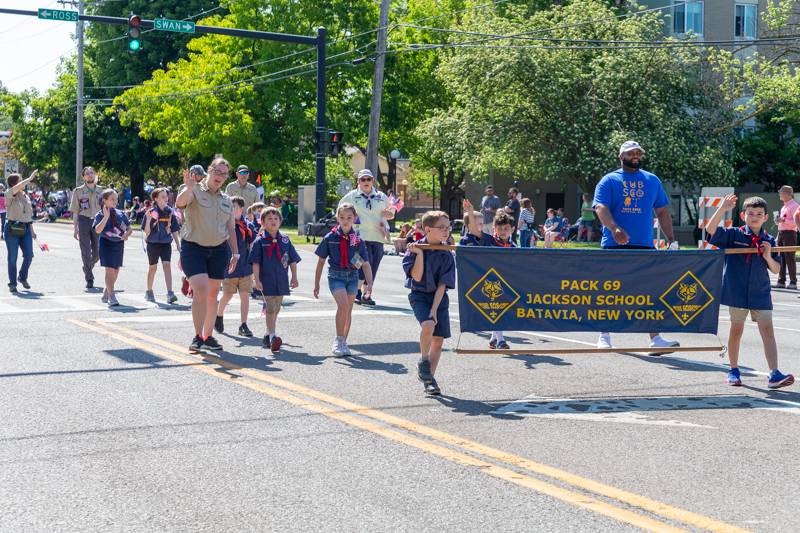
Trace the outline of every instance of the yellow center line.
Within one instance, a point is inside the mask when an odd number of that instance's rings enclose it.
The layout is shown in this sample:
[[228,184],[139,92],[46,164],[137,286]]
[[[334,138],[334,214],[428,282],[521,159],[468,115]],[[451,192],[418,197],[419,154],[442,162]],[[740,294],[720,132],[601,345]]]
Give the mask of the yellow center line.
[[[641,509],[662,517],[714,532],[747,533],[744,529],[705,516],[632,493],[500,450],[380,411],[370,408],[288,381],[214,357],[206,356],[206,360],[213,359],[216,364],[256,380],[333,405],[337,407],[434,440],[452,446],[502,462],[517,468],[548,477],[573,486]],[[116,324],[103,323],[103,326],[148,342],[139,348],[146,350],[152,349],[151,343],[182,353],[189,354],[186,348]],[[84,323],[72,322],[108,335],[113,332]],[[637,527],[649,528],[636,523]]]

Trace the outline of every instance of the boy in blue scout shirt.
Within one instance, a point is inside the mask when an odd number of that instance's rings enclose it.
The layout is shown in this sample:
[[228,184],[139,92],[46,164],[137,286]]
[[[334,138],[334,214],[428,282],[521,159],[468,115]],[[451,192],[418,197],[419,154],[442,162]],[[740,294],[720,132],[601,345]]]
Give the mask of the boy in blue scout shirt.
[[[289,238],[279,232],[282,221],[281,212],[274,207],[267,207],[261,213],[260,225],[265,230],[254,242],[248,260],[252,266],[256,288],[263,295],[265,310],[267,333],[264,337],[262,344],[264,348],[270,348],[273,353],[279,353],[283,340],[276,333],[277,316],[280,310],[283,297],[290,294],[290,289],[298,288],[297,265],[301,260]],[[291,282],[288,277],[288,270],[291,270]]]
[[348,357],[351,353],[346,341],[350,331],[352,310],[358,288],[359,278],[359,271],[363,269],[365,281],[362,291],[363,297],[367,298],[371,296],[373,279],[371,266],[366,260],[368,253],[366,243],[360,236],[359,232],[353,228],[357,216],[355,208],[351,203],[340,203],[337,209],[336,214],[338,225],[322,239],[315,252],[319,259],[315,274],[314,298],[319,297],[321,275],[327,258],[329,263],[328,284],[332,295],[337,304],[336,320],[336,337],[332,346],[332,353],[338,357]]
[[441,211],[428,211],[421,220],[426,236],[418,242],[409,244],[407,251],[401,262],[406,276],[405,286],[410,289],[409,300],[416,319],[421,324],[420,343],[421,358],[418,364],[418,379],[423,383],[426,394],[437,395],[442,394],[434,376],[441,354],[444,339],[450,337],[449,301],[446,290],[455,288],[455,261],[450,251],[438,250],[425,250],[417,244],[444,244],[450,235],[450,223],[448,215]]
[[235,195],[231,199],[237,239],[237,244],[240,255],[238,262],[234,270],[230,272],[226,271],[222,286],[224,291],[219,303],[214,328],[218,333],[223,333],[224,329],[223,313],[227,305],[234,295],[238,292],[240,299],[240,314],[241,324],[238,330],[238,334],[245,337],[252,337],[253,335],[246,323],[249,311],[249,300],[250,292],[253,286],[253,272],[252,267],[248,261],[248,257],[250,246],[256,236],[252,226],[244,219],[244,198]]
[[168,199],[167,189],[159,187],[153,190],[151,195],[154,205],[146,213],[143,221],[142,228],[146,238],[146,248],[149,266],[147,277],[147,287],[145,299],[154,303],[155,299],[153,291],[153,285],[159,259],[161,260],[167,289],[167,301],[171,304],[177,302],[177,298],[172,289],[171,252],[171,243],[175,242],[176,250],[180,252],[179,232],[180,224],[173,209],[167,205]]
[[[514,221],[511,215],[504,210],[499,210],[495,216],[493,224],[494,230],[492,235],[481,232],[476,222],[476,217],[470,217],[470,233],[477,235],[481,235],[480,240],[480,246],[507,247],[517,247],[512,240],[514,229]],[[508,349],[510,348],[504,337],[503,331],[493,331],[490,337],[489,345],[490,349]],[[463,203],[463,209],[467,212],[473,211],[473,207],[470,201],[465,199]]]
[[[480,246],[481,242],[483,222],[483,216],[480,212],[474,211],[465,211],[463,219],[463,225],[462,236],[459,242],[459,245],[464,246]],[[474,234],[471,229],[472,221],[474,221],[477,227],[478,232]]]
[[771,284],[768,272],[778,273],[780,269],[779,254],[770,251],[776,246],[774,238],[762,228],[768,219],[766,200],[758,197],[752,197],[745,200],[740,217],[746,224],[738,228],[717,227],[724,213],[733,209],[737,201],[736,195],[728,195],[707,224],[707,230],[711,236],[710,243],[721,248],[757,248],[759,253],[741,254],[726,254],[721,303],[729,307],[731,324],[728,342],[728,354],[731,368],[728,374],[728,384],[738,387],[742,384],[738,365],[739,347],[748,313],[758,325],[769,369],[768,388],[773,389],[789,386],[795,381],[791,374],[783,375],[778,368],[778,355],[772,320]]

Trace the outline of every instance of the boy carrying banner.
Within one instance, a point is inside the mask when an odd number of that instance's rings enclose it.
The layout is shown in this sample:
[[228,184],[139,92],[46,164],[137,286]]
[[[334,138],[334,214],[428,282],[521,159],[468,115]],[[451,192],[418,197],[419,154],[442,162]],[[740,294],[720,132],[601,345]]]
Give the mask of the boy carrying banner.
[[771,252],[776,240],[762,228],[768,219],[766,201],[758,196],[745,199],[740,216],[746,224],[738,228],[717,227],[724,213],[733,209],[737,202],[737,197],[731,194],[726,197],[707,225],[707,231],[711,236],[710,243],[721,248],[757,248],[759,253],[745,254],[727,254],[725,258],[721,303],[729,306],[731,324],[728,343],[728,353],[731,367],[727,379],[729,385],[738,386],[742,384],[738,364],[739,348],[748,313],[757,324],[763,343],[765,355],[770,371],[767,387],[774,389],[791,385],[794,381],[793,374],[783,375],[778,368],[778,355],[772,320],[771,286],[768,270],[776,274],[780,271],[779,255]]

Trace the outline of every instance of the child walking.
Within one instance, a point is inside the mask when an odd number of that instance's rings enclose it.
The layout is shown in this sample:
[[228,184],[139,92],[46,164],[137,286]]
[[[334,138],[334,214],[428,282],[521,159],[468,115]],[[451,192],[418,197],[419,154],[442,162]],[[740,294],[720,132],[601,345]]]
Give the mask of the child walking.
[[714,214],[707,225],[707,231],[711,236],[710,243],[721,248],[740,248],[745,247],[758,248],[760,252],[753,254],[726,254],[725,259],[721,303],[729,306],[730,319],[731,323],[728,342],[728,353],[730,364],[727,380],[729,385],[738,386],[742,385],[738,361],[741,338],[748,315],[757,323],[769,369],[768,388],[775,389],[788,386],[794,383],[794,375],[781,373],[778,367],[778,354],[772,319],[771,285],[768,270],[776,274],[780,271],[779,254],[771,252],[776,240],[762,228],[768,219],[766,200],[759,197],[750,197],[744,201],[740,217],[746,224],[738,228],[718,227],[724,213],[733,209],[737,202],[737,197],[731,194],[725,197],[723,203]]
[[145,295],[146,301],[155,302],[153,285],[159,259],[161,260],[167,291],[167,302],[171,304],[177,302],[177,296],[173,293],[172,282],[171,259],[172,249],[171,245],[174,241],[177,252],[180,252],[179,230],[180,226],[174,211],[168,204],[169,195],[166,188],[160,187],[152,191],[151,196],[154,205],[146,212],[143,222],[143,231],[146,237],[146,248],[149,266],[147,277],[147,289]]
[[[290,294],[290,289],[298,288],[297,265],[301,259],[289,238],[279,232],[282,221],[281,211],[274,207],[266,207],[261,213],[260,225],[264,231],[254,242],[248,260],[252,266],[256,287],[263,296],[265,309],[267,331],[262,344],[264,348],[268,348],[274,353],[278,353],[282,344],[282,338],[276,334],[277,317],[284,297]],[[291,269],[291,282],[287,275]]]
[[450,251],[436,250],[424,250],[418,244],[441,244],[446,242],[450,234],[450,223],[448,215],[441,211],[429,211],[423,216],[422,221],[425,237],[416,243],[410,244],[402,262],[406,277],[405,286],[410,289],[409,299],[413,312],[421,327],[420,338],[420,350],[421,358],[418,364],[418,379],[423,383],[425,392],[431,395],[442,394],[434,376],[441,356],[444,339],[450,337],[449,301],[446,290],[455,288],[455,261]]
[[[517,247],[512,240],[514,229],[512,216],[504,210],[498,210],[493,223],[494,231],[492,235],[481,232],[477,222],[477,216],[470,217],[470,233],[476,235],[480,235],[480,246],[508,247]],[[503,331],[494,331],[491,335],[489,343],[490,349],[509,349],[509,346],[504,337]],[[474,210],[470,201],[465,199],[463,203],[463,208],[465,212],[473,212]]]
[[244,211],[245,199],[240,196],[233,196],[231,200],[236,229],[237,245],[240,254],[237,265],[233,271],[226,271],[222,286],[223,290],[223,295],[218,304],[214,328],[219,333],[224,333],[224,310],[234,295],[238,293],[240,298],[240,324],[238,334],[245,337],[252,337],[253,335],[246,322],[249,312],[249,299],[253,284],[252,267],[248,260],[250,246],[254,239],[255,234],[252,225],[247,222],[244,217]]
[[367,255],[366,243],[353,227],[357,215],[353,204],[343,203],[337,207],[336,216],[338,225],[322,239],[315,252],[319,258],[315,274],[314,297],[319,298],[320,280],[326,257],[329,263],[328,276],[328,286],[337,305],[336,320],[336,337],[332,345],[332,354],[338,357],[350,356],[351,353],[346,341],[350,330],[352,310],[359,281],[358,271],[363,268],[365,284],[362,290],[362,296],[370,298],[373,280],[371,267],[365,259]]
[[124,244],[132,232],[129,221],[124,213],[116,208],[118,196],[115,190],[107,189],[102,194],[101,209],[95,217],[93,225],[94,230],[99,236],[99,255],[101,266],[105,267],[105,287],[101,299],[102,303],[107,303],[110,308],[120,305],[115,294],[115,285],[120,269],[123,265]]

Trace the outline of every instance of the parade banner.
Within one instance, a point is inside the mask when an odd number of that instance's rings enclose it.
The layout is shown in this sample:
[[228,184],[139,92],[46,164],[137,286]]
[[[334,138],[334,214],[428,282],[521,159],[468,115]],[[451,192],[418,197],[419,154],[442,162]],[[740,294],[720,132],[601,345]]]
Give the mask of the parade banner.
[[503,330],[540,331],[649,332],[717,333],[724,255],[722,251],[688,251],[606,250],[599,251],[458,246],[456,250],[458,281],[460,326],[462,332]]

